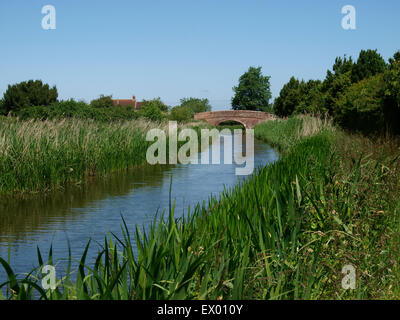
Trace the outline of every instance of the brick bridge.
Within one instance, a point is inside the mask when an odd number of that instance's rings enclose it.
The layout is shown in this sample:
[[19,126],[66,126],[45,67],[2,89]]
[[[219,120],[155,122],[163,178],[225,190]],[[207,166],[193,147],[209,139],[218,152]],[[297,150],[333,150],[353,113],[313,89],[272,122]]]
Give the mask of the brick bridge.
[[203,120],[207,121],[210,124],[216,126],[223,122],[230,121],[234,121],[240,123],[247,129],[253,128],[253,127],[262,122],[269,120],[272,116],[268,113],[258,111],[238,110],[229,110],[227,111],[222,111],[206,112],[195,114],[194,119]]

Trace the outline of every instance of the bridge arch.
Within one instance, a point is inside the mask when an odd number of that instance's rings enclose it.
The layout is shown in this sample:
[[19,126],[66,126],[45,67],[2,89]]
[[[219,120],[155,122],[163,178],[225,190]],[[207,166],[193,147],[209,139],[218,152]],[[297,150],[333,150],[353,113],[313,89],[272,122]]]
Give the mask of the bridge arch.
[[245,121],[237,119],[231,118],[227,119],[224,119],[220,121],[215,122],[215,124],[212,124],[216,126],[217,126],[224,123],[225,122],[235,122],[242,125],[246,128],[247,126],[245,122]]
[[224,111],[220,111],[206,112],[196,114],[194,118],[199,120],[203,120],[207,121],[210,125],[216,126],[223,122],[230,121],[234,121],[240,123],[247,129],[253,128],[253,127],[262,122],[269,120],[271,117],[271,115],[267,113],[258,111],[238,110],[228,110]]

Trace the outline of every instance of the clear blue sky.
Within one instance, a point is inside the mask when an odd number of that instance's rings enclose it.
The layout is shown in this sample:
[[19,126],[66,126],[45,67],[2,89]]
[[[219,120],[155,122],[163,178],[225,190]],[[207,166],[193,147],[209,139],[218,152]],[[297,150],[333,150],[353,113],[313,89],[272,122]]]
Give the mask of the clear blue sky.
[[[327,69],[331,67],[336,56],[350,55],[356,58],[361,49],[376,49],[387,59],[400,49],[400,0],[348,0],[344,1],[330,0],[158,0],[117,0],[111,1],[95,0],[1,0],[0,5],[0,95],[2,96],[8,85],[30,79],[40,79],[57,87],[60,99],[73,98],[89,101],[101,94],[111,94],[116,98],[128,98],[135,94],[138,99],[148,99],[160,96],[167,104],[176,105],[181,97],[207,97],[215,109],[230,108],[233,87],[242,73],[250,66],[262,66],[264,74],[271,76],[271,87],[274,98],[278,95],[282,86],[292,75],[307,80],[311,78],[324,78]],[[357,30],[344,30],[341,26],[341,8],[345,5],[353,5],[357,11]],[[42,7],[49,4],[56,8],[56,30],[42,30]]]

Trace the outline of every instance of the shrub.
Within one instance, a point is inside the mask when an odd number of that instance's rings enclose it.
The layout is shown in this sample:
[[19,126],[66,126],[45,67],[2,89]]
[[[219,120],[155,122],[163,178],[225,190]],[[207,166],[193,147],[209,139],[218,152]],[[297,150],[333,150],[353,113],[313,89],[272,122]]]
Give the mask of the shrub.
[[50,119],[75,118],[84,120],[89,119],[106,122],[113,121],[128,120],[137,119],[139,115],[132,107],[116,107],[110,108],[106,107],[102,108],[94,108],[90,106],[83,101],[76,101],[71,99],[69,100],[54,103],[48,107],[40,106],[25,108],[16,113],[22,120],[31,119],[41,120]]
[[12,111],[17,111],[23,108],[26,108],[32,106],[47,106],[57,101],[58,95],[57,89],[54,85],[51,89],[48,84],[44,84],[39,80],[34,81],[30,79],[29,81],[20,83],[13,85],[9,85],[7,90],[4,94],[4,101],[3,108],[5,109],[5,113]]
[[190,108],[183,106],[177,106],[173,108],[172,109],[169,118],[171,120],[177,121],[180,122],[190,121],[193,117],[194,113],[193,112]]
[[384,83],[382,73],[375,76],[361,81],[351,86],[337,101],[335,111],[335,119],[344,127],[368,132],[373,131],[379,131],[385,128],[383,110]]
[[192,98],[184,98],[180,100],[181,104],[180,106],[188,109],[194,114],[198,113],[211,111],[211,107],[209,103],[208,99],[204,99],[194,98],[190,97]]
[[159,108],[159,107],[154,104],[148,104],[148,105],[143,107],[143,105],[137,112],[139,116],[146,118],[153,121],[159,121],[163,119],[163,114]]
[[141,109],[146,108],[150,106],[152,106],[156,107],[162,112],[168,112],[168,106],[161,101],[160,97],[158,97],[158,98],[150,100],[143,100],[142,104]]
[[91,101],[90,106],[94,108],[109,108],[114,107],[114,102],[113,104],[112,96],[108,96],[100,95],[100,97]]

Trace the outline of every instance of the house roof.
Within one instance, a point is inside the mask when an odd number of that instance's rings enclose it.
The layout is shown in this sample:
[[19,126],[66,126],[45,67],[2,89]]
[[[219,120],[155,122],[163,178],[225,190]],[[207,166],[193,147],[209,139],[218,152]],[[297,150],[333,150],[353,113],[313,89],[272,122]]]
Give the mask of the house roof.
[[131,99],[113,99],[114,105],[129,106],[129,105],[131,106],[135,106],[136,101]]

